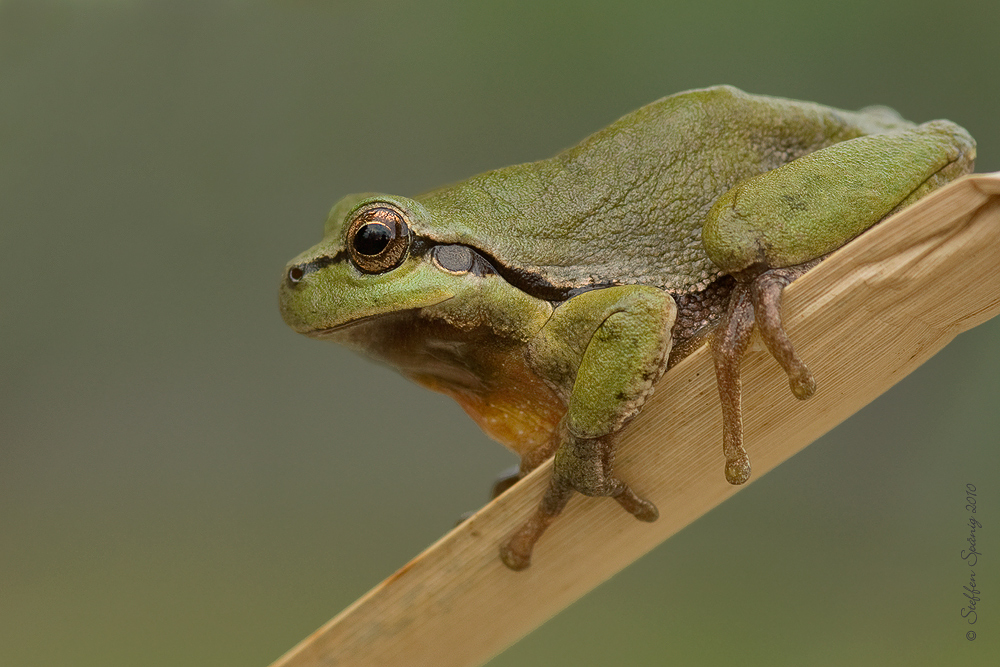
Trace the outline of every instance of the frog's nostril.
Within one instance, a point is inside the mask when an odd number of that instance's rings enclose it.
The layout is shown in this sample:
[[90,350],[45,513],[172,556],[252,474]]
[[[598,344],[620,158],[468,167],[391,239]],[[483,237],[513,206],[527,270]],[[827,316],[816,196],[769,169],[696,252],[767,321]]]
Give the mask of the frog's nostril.
[[304,269],[298,266],[291,268],[288,272],[288,276],[289,280],[293,283],[297,283],[304,277],[305,273]]

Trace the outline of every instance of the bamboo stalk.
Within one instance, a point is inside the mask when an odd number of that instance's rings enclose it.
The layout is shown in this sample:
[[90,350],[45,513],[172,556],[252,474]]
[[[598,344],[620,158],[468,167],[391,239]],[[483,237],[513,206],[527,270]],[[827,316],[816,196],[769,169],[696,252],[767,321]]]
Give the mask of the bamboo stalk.
[[[438,541],[283,656],[271,667],[311,667],[341,665],[465,667],[482,664],[593,588],[738,491],[724,480],[720,414],[710,353],[704,345],[665,374],[649,402],[623,435],[615,469],[639,494],[656,502],[662,516],[653,524],[637,522],[612,500],[576,497],[537,545],[530,569],[516,574],[501,565],[497,548],[534,510],[550,474],[551,460]],[[918,367],[959,333],[1000,314],[1000,173],[965,177],[907,208],[850,243],[785,290],[785,325],[797,349],[816,377],[819,388],[814,398],[801,403],[791,396],[784,374],[759,343],[753,344],[744,361],[744,405],[746,442],[756,479],[846,419]]]

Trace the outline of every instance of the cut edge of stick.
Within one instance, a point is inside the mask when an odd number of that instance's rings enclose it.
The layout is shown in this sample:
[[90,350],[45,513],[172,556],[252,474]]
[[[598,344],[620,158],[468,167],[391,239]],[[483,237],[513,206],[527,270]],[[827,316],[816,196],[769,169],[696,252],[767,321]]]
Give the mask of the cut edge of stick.
[[[575,497],[538,545],[530,569],[512,573],[499,561],[498,546],[531,515],[551,473],[551,460],[446,535],[274,662],[271,667],[392,664],[467,667],[484,663],[593,588],[738,491],[724,481],[720,414],[709,350],[704,345],[671,369],[658,383],[654,395],[622,434],[615,472],[660,508],[661,518],[652,525],[636,521],[610,500]],[[818,438],[909,374],[961,332],[1000,314],[1000,173],[969,176],[946,186],[869,230],[788,287],[784,297],[785,325],[798,350],[820,384],[815,397],[803,403],[792,398],[784,375],[760,344],[753,344],[743,363],[746,444],[754,466],[753,481]]]

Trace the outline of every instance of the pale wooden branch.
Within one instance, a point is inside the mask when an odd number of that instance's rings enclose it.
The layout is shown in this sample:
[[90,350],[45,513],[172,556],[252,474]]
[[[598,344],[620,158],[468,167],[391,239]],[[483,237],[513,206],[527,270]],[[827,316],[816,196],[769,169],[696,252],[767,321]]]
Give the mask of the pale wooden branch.
[[[481,664],[737,491],[724,480],[720,416],[710,353],[704,346],[670,370],[659,383],[653,397],[623,435],[617,465],[619,475],[660,508],[661,518],[654,524],[638,523],[612,500],[576,497],[538,544],[530,569],[516,574],[498,559],[498,545],[532,513],[550,475],[550,461],[411,561],[282,657],[271,667],[306,667],[340,665],[464,667]],[[785,321],[790,336],[817,379],[819,389],[813,398],[802,403],[791,396],[785,376],[759,343],[752,346],[744,362],[746,440],[755,480],[866,405],[932,356],[958,334],[1000,313],[1000,173],[967,177],[935,193],[870,230],[790,286],[784,296]]]

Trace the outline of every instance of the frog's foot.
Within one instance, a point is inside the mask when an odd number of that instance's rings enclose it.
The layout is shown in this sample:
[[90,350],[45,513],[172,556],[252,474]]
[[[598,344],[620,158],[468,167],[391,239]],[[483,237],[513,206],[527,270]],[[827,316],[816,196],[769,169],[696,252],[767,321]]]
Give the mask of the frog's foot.
[[589,496],[605,496],[613,498],[627,511],[638,519],[647,522],[655,521],[659,515],[655,505],[639,496],[624,482],[610,475],[613,452],[609,437],[586,439],[570,437],[569,441],[557,453],[553,472],[548,489],[535,513],[500,549],[501,560],[513,570],[523,570],[529,566],[534,545],[563,509],[574,492],[579,492]]
[[723,415],[723,446],[726,462],[725,475],[730,484],[742,484],[750,478],[751,467],[747,453],[743,445],[741,360],[750,342],[755,322],[757,323],[766,346],[788,375],[791,389],[796,398],[805,399],[813,395],[816,387],[812,374],[797,355],[782,325],[780,308],[782,290],[796,278],[816,264],[818,260],[797,266],[764,270],[747,271],[736,276],[738,281],[713,339],[712,348]]
[[525,569],[529,566],[534,545],[563,509],[573,493],[573,489],[563,480],[553,475],[548,488],[533,516],[500,548],[500,557],[504,564],[511,569],[517,571]]

